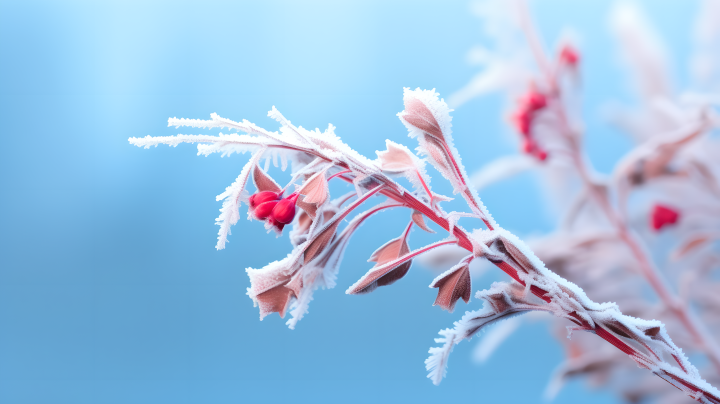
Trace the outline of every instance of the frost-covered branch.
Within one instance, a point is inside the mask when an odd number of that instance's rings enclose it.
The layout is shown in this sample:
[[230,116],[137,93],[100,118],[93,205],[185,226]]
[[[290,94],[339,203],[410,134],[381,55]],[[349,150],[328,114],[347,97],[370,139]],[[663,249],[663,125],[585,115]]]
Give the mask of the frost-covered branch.
[[[247,268],[251,283],[248,294],[259,308],[261,319],[275,311],[282,317],[290,311],[289,327],[294,328],[307,311],[315,289],[334,287],[339,265],[350,238],[363,222],[382,210],[401,207],[407,208],[409,223],[399,236],[382,245],[369,259],[376,264],[346,292],[350,294],[369,293],[378,287],[390,285],[407,275],[414,258],[437,247],[455,245],[471,253],[431,283],[439,290],[436,305],[451,311],[460,298],[468,303],[471,287],[469,264],[474,260],[487,260],[509,275],[513,282],[495,285],[489,290],[477,295],[487,303],[483,310],[466,314],[453,331],[443,331],[445,347],[433,351],[428,363],[433,381],[440,382],[452,346],[492,322],[528,310],[546,311],[574,323],[573,329],[595,333],[629,356],[641,367],[651,371],[690,394],[701,395],[711,402],[720,402],[720,393],[700,379],[698,372],[669,338],[660,322],[642,320],[623,315],[614,303],[595,304],[579,287],[549,270],[520,239],[498,225],[472,189],[450,134],[450,110],[434,91],[405,89],[405,110],[399,114],[411,137],[419,140],[421,156],[414,155],[407,147],[387,141],[387,151],[379,152],[377,161],[365,158],[340,141],[331,125],[324,133],[295,127],[274,108],[269,114],[282,125],[280,133],[267,131],[246,121],[238,123],[213,115],[210,121],[171,119],[170,125],[214,128],[223,127],[244,131],[247,135],[193,136],[130,139],[131,144],[148,147],[159,144],[199,143],[198,154],[245,152],[255,153],[236,181],[218,198],[225,200],[218,223],[221,227],[218,248],[222,248],[230,227],[237,221],[240,201],[247,199],[250,219],[264,222],[266,228],[280,234],[290,224],[293,249],[285,258],[259,269]],[[450,199],[432,192],[423,155],[467,202],[468,212],[445,212],[439,204]],[[427,220],[448,232],[447,238],[414,250],[409,247],[409,235],[413,225],[428,231]],[[295,174],[283,187],[258,165],[261,158],[279,157],[292,163]],[[328,182],[335,179],[352,184],[356,194],[330,201]],[[459,217],[480,217],[487,229],[468,231],[456,223]],[[344,219],[371,199],[384,196],[385,201],[357,215],[341,230]],[[245,199],[243,191],[251,175],[257,191]],[[409,191],[391,177],[404,176],[414,185]],[[677,366],[671,365],[665,358],[671,358]]]

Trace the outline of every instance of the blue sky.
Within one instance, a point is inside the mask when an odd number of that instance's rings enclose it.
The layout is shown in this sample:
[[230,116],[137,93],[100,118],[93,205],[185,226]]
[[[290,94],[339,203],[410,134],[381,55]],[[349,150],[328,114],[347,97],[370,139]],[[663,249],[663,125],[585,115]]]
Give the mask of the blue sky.
[[[377,402],[436,402],[443,400],[538,402],[551,372],[562,358],[562,351],[542,322],[524,326],[482,366],[469,358],[474,343],[459,344],[451,358],[448,376],[438,388],[425,378],[424,360],[438,330],[450,326],[467,309],[479,308],[477,300],[451,314],[431,306],[435,292],[427,287],[435,274],[416,265],[402,281],[367,296],[346,296],[344,290],[367,271],[369,253],[402,230],[405,219],[388,214],[363,227],[345,257],[337,289],[318,292],[308,314],[293,332],[275,315],[261,322],[244,290],[250,285],[244,270],[284,257],[290,249],[287,239],[266,235],[258,222],[240,221],[225,251],[215,251],[217,196],[237,175],[248,156],[197,158],[194,146],[143,150],[128,145],[127,137],[199,132],[165,127],[168,117],[207,118],[212,111],[234,120],[246,119],[274,131],[276,124],[265,115],[273,105],[296,124],[312,129],[333,124],[344,141],[369,157],[389,139],[412,145],[395,114],[402,110],[402,87],[436,88],[445,97],[465,84],[478,71],[464,61],[467,50],[484,39],[467,1],[229,2],[141,2],[1,1],[0,6],[0,114],[2,118],[0,164],[0,403],[108,403]],[[609,1],[538,0],[533,3],[538,25],[549,45],[565,27],[573,27],[582,44],[589,155],[598,169],[607,172],[630,144],[604,123],[597,109],[611,99],[631,100],[606,25]],[[453,114],[454,137],[466,167],[472,172],[495,157],[515,152],[503,119],[503,98],[491,96],[465,104]],[[552,225],[530,176],[493,187],[481,197],[502,226],[524,236],[550,230]],[[681,1],[644,1],[645,8],[678,61],[688,60],[690,28],[697,3]],[[613,403],[611,394],[588,391],[577,382],[562,392],[555,402]],[[678,83],[686,81],[684,63],[673,66]],[[498,275],[475,282],[474,289],[486,288]]]

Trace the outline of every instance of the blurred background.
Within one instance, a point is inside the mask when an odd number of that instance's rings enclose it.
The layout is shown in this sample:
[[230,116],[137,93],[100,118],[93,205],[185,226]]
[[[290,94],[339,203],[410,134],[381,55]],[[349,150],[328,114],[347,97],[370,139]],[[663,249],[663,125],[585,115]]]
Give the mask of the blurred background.
[[[149,2],[0,1],[0,115],[2,119],[0,165],[0,403],[72,403],[415,402],[538,402],[563,351],[542,322],[523,326],[482,365],[472,362],[473,343],[457,345],[444,383],[436,387],[425,376],[424,360],[438,332],[481,304],[474,299],[451,314],[431,306],[437,292],[427,287],[436,274],[416,264],[404,280],[365,296],[347,296],[343,292],[371,267],[366,261],[373,250],[400,232],[407,218],[387,212],[360,229],[348,251],[335,289],[317,292],[309,313],[292,331],[275,314],[261,321],[246,292],[249,282],[244,270],[284,257],[291,249],[287,239],[267,235],[259,222],[239,221],[225,250],[215,251],[219,194],[236,178],[248,155],[197,157],[193,145],[145,150],[128,145],[127,137],[207,133],[199,130],[166,128],[167,117],[208,118],[212,112],[237,121],[245,119],[274,131],[278,126],[265,115],[273,105],[298,126],[323,129],[331,122],[345,142],[371,158],[387,138],[415,147],[395,114],[403,109],[402,87],[434,88],[446,97],[465,85],[478,70],[467,62],[468,49],[486,40],[468,1],[264,1]],[[584,114],[590,158],[599,170],[607,172],[631,143],[605,123],[599,110],[606,101],[632,98],[606,24],[610,1],[532,0],[533,16],[549,47],[570,28],[583,53]],[[492,95],[463,104],[454,114],[453,132],[466,168],[472,172],[499,155],[514,153],[503,97]],[[480,195],[499,223],[522,237],[549,231],[554,222],[530,174],[492,186]],[[638,1],[671,50],[671,61],[687,61],[696,1]],[[562,391],[555,403],[615,403],[609,392],[590,391],[577,381]],[[506,277],[496,271],[473,280],[476,291]],[[687,82],[685,63],[676,62],[673,74],[677,84]],[[432,185],[446,194],[451,193],[437,174]]]

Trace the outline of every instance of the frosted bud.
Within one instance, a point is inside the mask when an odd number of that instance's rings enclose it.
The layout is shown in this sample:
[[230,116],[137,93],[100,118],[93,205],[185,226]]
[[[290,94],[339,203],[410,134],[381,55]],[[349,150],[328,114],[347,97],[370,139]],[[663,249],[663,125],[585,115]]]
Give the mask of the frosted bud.
[[291,223],[295,216],[296,211],[296,207],[295,205],[299,195],[298,193],[294,193],[287,197],[276,203],[272,211],[272,218],[276,222],[282,224],[287,224]]

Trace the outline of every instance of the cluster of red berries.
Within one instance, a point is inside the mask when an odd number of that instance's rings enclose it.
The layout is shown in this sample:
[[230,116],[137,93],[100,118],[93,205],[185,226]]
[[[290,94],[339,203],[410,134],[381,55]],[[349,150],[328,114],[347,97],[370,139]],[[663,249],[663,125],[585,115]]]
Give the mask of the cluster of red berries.
[[654,204],[651,214],[651,226],[653,230],[658,231],[662,229],[663,227],[674,224],[678,221],[680,215],[678,211],[670,207],[664,205],[658,204]]
[[296,209],[296,204],[299,194],[295,192],[286,198],[282,198],[282,193],[278,193],[270,191],[263,191],[251,195],[249,199],[249,204],[253,217],[259,220],[264,221],[273,226],[279,231],[282,231],[284,225],[291,223],[295,217]]
[[547,103],[545,95],[533,89],[531,89],[528,93],[519,100],[517,111],[512,118],[517,130],[523,137],[522,145],[521,147],[524,153],[534,156],[543,162],[547,157],[547,152],[540,147],[532,136],[532,125],[537,113],[546,107]]

